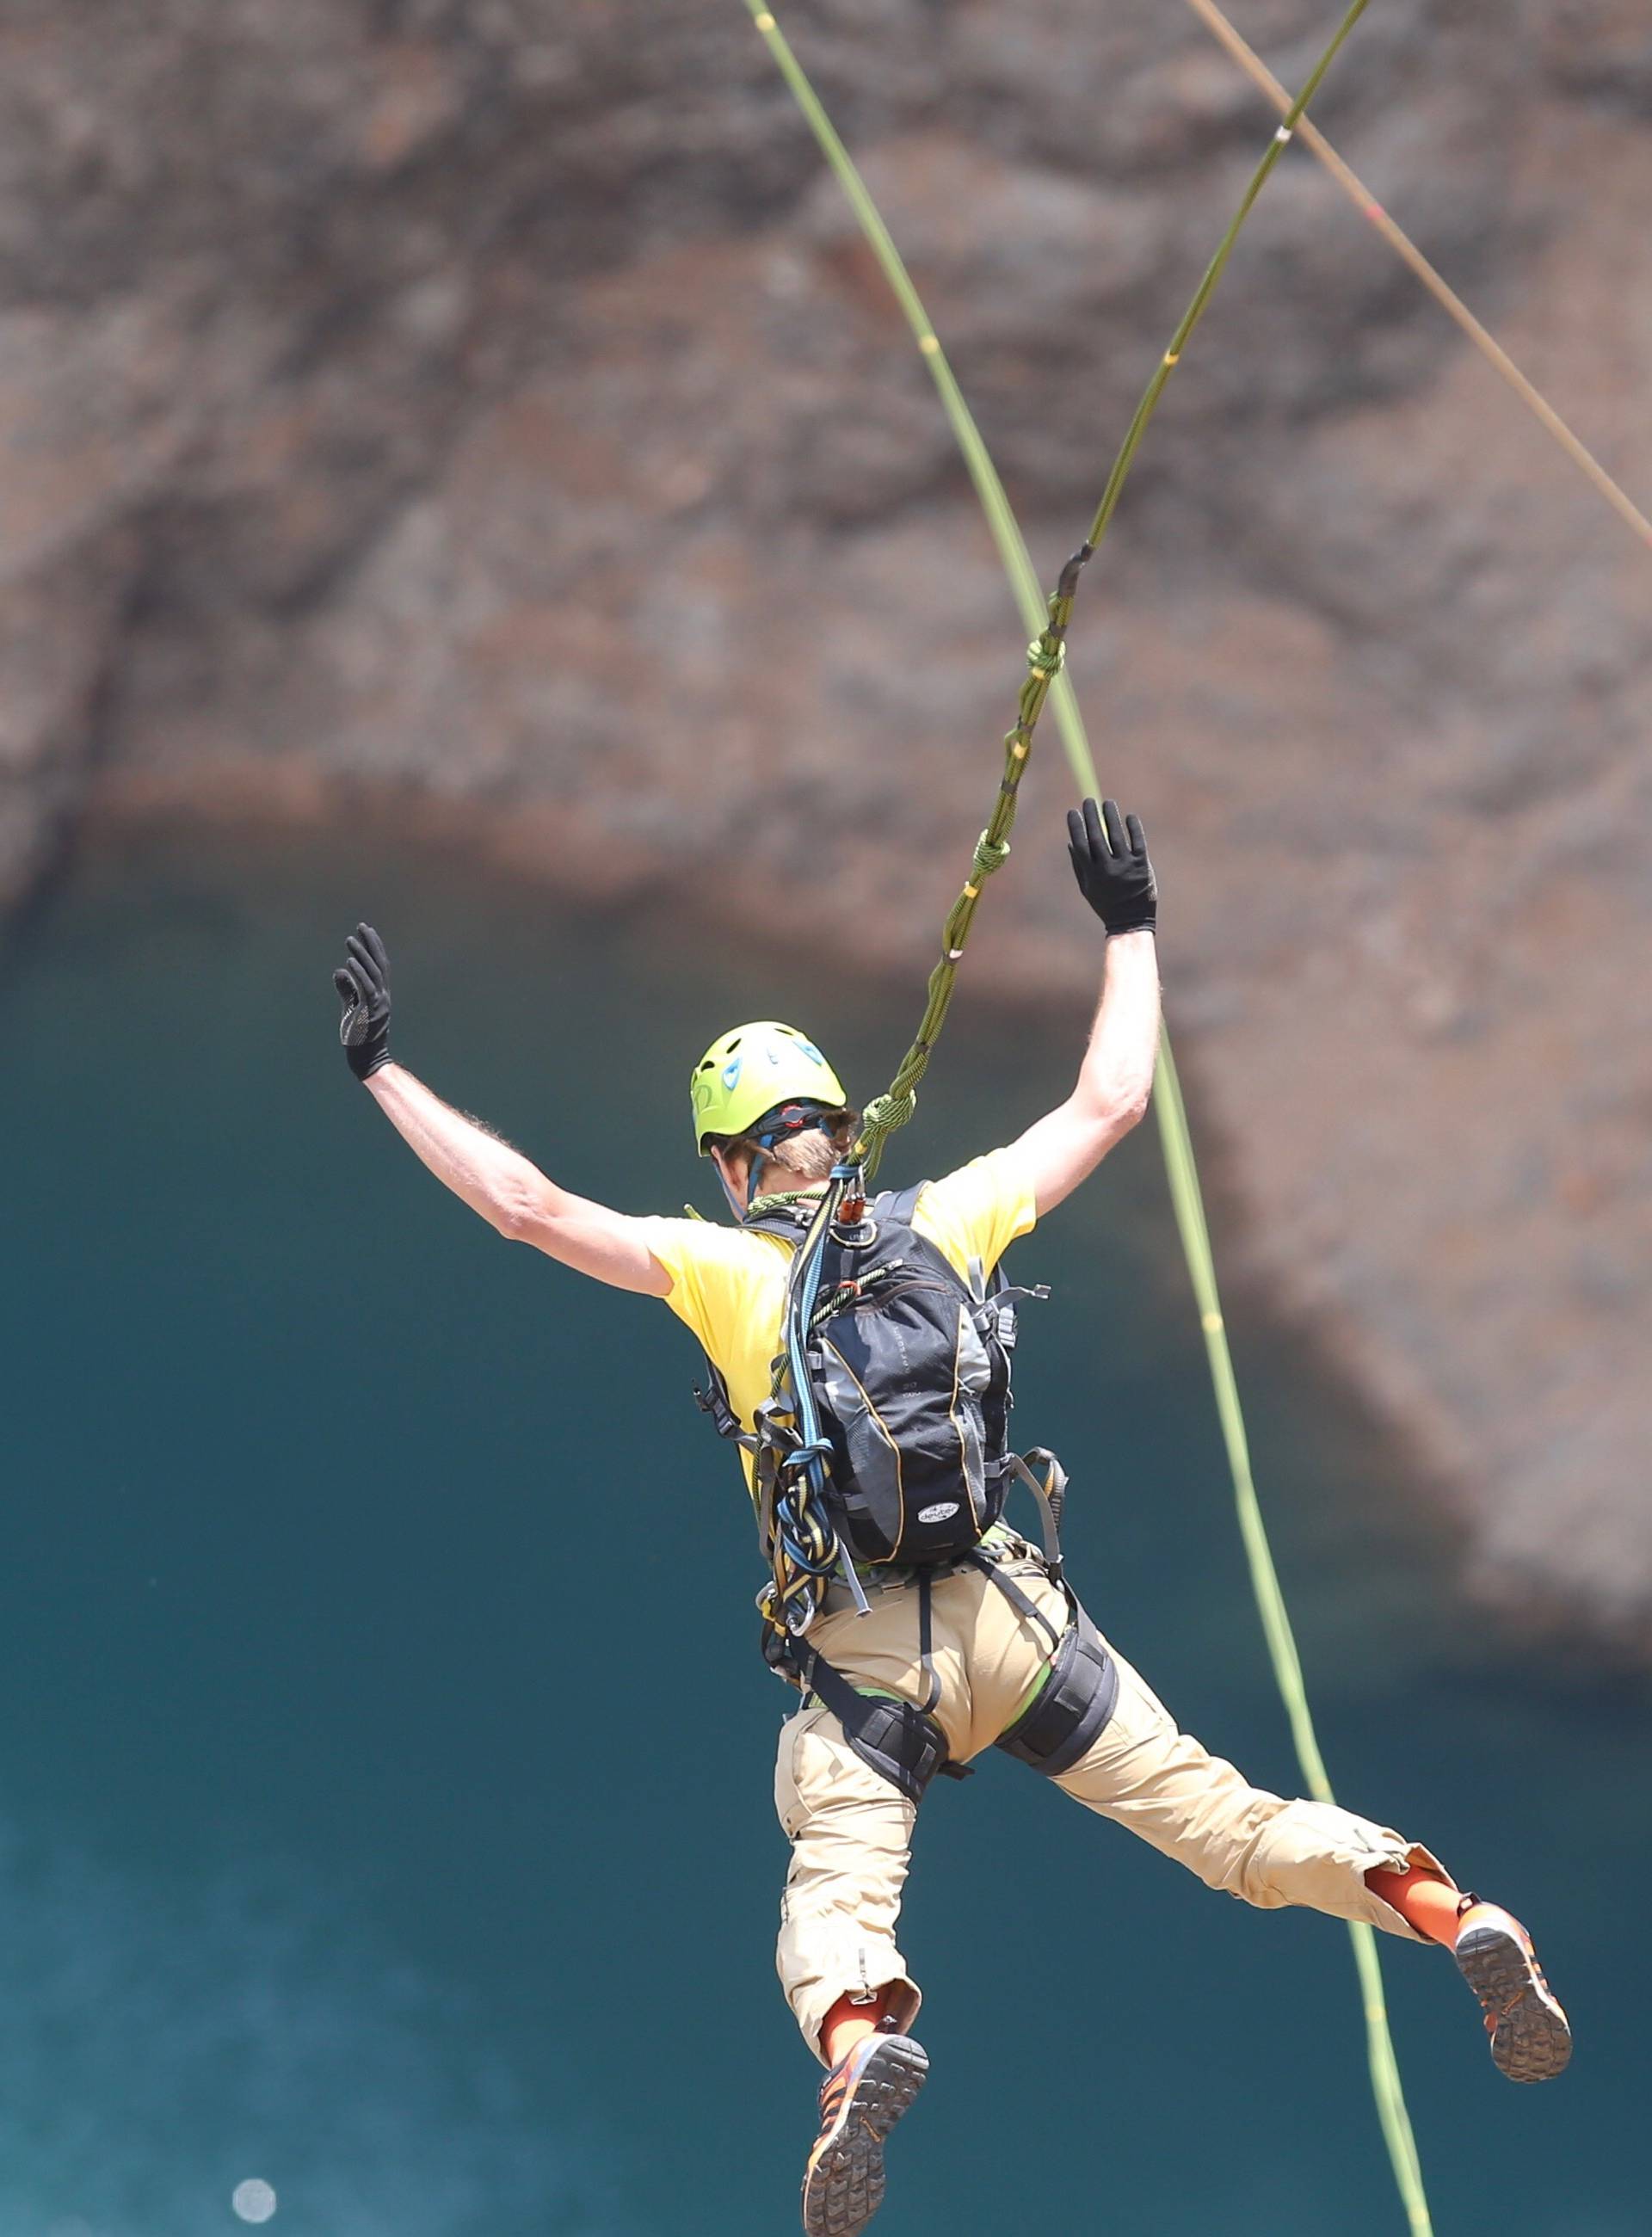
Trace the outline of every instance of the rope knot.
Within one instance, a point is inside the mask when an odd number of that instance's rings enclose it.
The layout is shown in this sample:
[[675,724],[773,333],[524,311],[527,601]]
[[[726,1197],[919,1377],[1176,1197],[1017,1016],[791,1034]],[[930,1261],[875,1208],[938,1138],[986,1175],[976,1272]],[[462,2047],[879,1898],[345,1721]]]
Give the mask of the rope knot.
[[867,1133],[887,1134],[909,1122],[915,1113],[916,1102],[915,1091],[909,1090],[898,1094],[891,1092],[875,1097],[867,1105],[863,1116],[863,1129]]
[[1053,681],[1064,667],[1066,654],[1065,641],[1058,641],[1053,648],[1047,647],[1041,637],[1032,641],[1028,647],[1028,660],[1029,670],[1047,681]]
[[1008,841],[993,839],[988,833],[983,832],[977,841],[972,860],[973,871],[977,877],[984,877],[1001,867],[1008,855],[1011,848]]

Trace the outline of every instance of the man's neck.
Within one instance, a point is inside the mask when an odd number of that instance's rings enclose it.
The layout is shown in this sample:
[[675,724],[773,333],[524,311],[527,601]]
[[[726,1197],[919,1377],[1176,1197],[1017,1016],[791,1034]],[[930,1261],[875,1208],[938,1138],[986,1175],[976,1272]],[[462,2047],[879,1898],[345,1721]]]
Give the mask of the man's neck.
[[783,1195],[790,1197],[820,1193],[829,1185],[829,1177],[815,1178],[799,1173],[771,1158],[765,1161],[755,1193],[756,1197]]

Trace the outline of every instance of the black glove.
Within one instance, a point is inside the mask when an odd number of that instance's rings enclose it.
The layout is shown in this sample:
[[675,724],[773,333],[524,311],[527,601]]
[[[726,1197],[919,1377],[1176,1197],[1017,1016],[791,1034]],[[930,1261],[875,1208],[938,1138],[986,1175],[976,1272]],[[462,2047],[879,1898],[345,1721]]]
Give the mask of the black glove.
[[1070,856],[1080,891],[1110,934],[1156,928],[1157,888],[1140,819],[1133,815],[1122,818],[1116,801],[1106,800],[1100,813],[1094,799],[1088,799],[1080,811],[1070,810],[1067,815]]
[[363,922],[347,940],[347,960],[334,974],[334,985],[344,1006],[338,1033],[350,1066],[358,1079],[364,1080],[390,1060],[387,1043],[391,1004],[387,951],[377,932]]

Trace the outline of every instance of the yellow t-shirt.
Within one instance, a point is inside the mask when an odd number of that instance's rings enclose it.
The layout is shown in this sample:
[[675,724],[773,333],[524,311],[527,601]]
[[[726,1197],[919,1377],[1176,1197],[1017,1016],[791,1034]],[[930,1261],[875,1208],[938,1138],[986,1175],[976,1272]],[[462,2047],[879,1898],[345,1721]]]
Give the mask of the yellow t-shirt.
[[[672,1280],[666,1303],[693,1332],[727,1383],[731,1405],[748,1430],[770,1387],[772,1362],[779,1345],[788,1268],[793,1245],[777,1237],[688,1218],[652,1217],[641,1223],[650,1248]],[[1011,1243],[1031,1231],[1037,1218],[1034,1190],[1013,1148],[1003,1148],[983,1156],[922,1190],[913,1215],[913,1229],[935,1245],[965,1279],[973,1259],[988,1274]]]

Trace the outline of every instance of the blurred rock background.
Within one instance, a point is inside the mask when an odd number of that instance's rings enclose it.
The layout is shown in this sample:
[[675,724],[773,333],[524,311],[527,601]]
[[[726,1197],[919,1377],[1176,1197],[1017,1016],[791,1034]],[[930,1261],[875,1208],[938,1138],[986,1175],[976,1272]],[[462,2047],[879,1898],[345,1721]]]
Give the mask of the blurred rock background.
[[[685,923],[790,946],[823,935],[854,968],[916,977],[981,816],[1019,677],[1020,631],[917,357],[737,0],[153,0],[135,15],[84,0],[9,0],[0,37],[0,893],[23,903],[89,822],[318,822],[346,801],[603,899],[675,894]],[[1072,665],[1107,783],[1145,813],[1162,875],[1168,995],[1231,1222],[1226,1263],[1269,1282],[1413,1440],[1419,1475],[1464,1521],[1470,1586],[1641,1643],[1651,1635],[1652,1049],[1646,980],[1652,903],[1652,559],[1576,477],[1304,155],[1279,171],[1161,416],[1080,614]],[[1048,577],[1077,538],[1134,400],[1272,122],[1193,18],[1158,0],[808,0],[784,17],[908,254]],[[1651,497],[1652,30],[1630,0],[1506,7],[1391,0],[1358,30],[1315,114],[1398,216],[1643,504]],[[1052,732],[975,980],[1041,1001],[1093,976],[1095,940],[1064,884]],[[1246,0],[1236,20],[1286,81],[1304,73],[1330,19],[1298,0]]]

